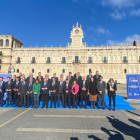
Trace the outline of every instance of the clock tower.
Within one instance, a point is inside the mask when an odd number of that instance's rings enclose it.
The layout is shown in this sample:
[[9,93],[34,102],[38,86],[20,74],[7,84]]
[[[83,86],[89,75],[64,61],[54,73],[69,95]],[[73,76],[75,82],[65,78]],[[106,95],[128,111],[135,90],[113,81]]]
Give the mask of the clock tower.
[[71,46],[69,47],[76,47],[74,48],[80,47],[84,47],[82,40],[84,38],[83,31],[81,25],[79,26],[81,27],[78,27],[78,23],[77,21],[76,27],[73,26],[71,33],[70,39],[72,39]]

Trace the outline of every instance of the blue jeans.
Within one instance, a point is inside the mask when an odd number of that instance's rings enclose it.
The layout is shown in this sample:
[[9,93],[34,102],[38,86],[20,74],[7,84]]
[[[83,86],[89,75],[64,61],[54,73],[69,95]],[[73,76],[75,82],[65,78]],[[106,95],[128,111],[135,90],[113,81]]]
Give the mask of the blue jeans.
[[39,98],[40,94],[34,94],[34,107],[39,107]]

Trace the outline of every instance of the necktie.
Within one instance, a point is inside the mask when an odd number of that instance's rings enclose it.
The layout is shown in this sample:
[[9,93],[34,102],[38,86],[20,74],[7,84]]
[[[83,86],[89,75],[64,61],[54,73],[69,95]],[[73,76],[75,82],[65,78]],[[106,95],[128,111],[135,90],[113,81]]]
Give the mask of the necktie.
[[54,87],[54,83],[53,81],[53,85]]
[[24,86],[24,82],[22,82],[22,86]]
[[29,88],[31,86],[31,82],[30,81]]
[[60,86],[62,86],[62,82],[60,82]]
[[8,82],[8,85],[10,85],[10,82]]
[[18,85],[18,82],[16,82],[16,85]]
[[68,88],[68,84],[66,84],[67,90]]
[[83,81],[83,88],[85,88],[85,81]]
[[44,88],[46,85],[46,83],[44,83]]
[[2,86],[2,82],[0,80],[0,89]]

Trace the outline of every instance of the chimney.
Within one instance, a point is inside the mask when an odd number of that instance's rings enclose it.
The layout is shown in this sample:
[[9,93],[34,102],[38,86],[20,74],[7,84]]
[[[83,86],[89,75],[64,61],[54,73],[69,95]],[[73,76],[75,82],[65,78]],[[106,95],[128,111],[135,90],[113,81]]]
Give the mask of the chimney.
[[137,46],[137,41],[135,40],[134,39],[133,46]]

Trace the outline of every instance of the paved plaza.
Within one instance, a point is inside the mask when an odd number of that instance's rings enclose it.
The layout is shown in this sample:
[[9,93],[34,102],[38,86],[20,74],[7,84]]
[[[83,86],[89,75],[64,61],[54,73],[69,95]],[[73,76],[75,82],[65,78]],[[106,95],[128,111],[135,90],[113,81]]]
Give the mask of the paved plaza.
[[[73,109],[31,109],[17,108],[13,109],[9,108],[0,108],[0,140],[34,140],[32,139],[39,140],[109,140],[135,140],[140,140],[140,101],[129,101],[131,106],[137,109],[136,111],[124,111],[118,110],[114,111],[104,110],[98,110],[92,109],[94,110],[78,109],[79,110]],[[123,96],[126,100],[126,85],[117,85],[118,87],[117,94]]]

